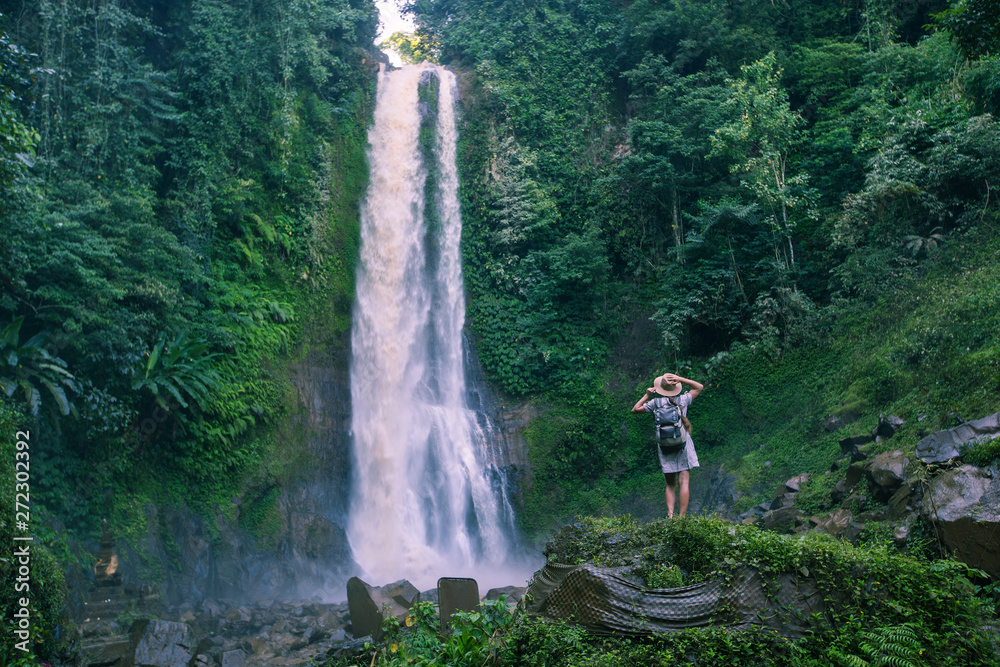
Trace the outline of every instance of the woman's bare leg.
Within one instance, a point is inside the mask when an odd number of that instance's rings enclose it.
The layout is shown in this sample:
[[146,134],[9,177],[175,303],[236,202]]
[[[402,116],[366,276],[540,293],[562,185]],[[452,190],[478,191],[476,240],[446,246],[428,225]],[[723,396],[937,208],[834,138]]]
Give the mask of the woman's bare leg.
[[690,493],[689,490],[689,470],[684,470],[679,473],[679,479],[680,487],[679,494],[680,498],[679,511],[680,518],[685,518],[688,506]]
[[[664,473],[666,484],[665,497],[668,514],[668,518],[673,518],[675,502],[675,488],[677,480],[677,473]],[[686,510],[686,503],[681,505]]]

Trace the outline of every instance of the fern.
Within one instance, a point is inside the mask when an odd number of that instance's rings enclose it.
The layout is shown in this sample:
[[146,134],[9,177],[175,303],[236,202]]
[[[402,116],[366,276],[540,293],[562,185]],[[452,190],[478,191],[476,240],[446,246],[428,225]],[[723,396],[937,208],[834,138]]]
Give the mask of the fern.
[[863,638],[858,647],[865,657],[853,654],[845,654],[838,651],[831,651],[831,656],[836,658],[848,667],[919,667],[923,664],[922,651],[912,624],[895,625],[878,628],[873,631],[861,633]]

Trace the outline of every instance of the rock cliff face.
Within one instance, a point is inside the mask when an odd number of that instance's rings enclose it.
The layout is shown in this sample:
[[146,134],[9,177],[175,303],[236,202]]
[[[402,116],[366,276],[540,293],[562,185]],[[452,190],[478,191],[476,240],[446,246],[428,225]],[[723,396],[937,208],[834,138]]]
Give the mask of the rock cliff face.
[[[276,463],[286,474],[266,489],[249,489],[236,508],[218,508],[213,526],[186,508],[162,508],[151,505],[141,508],[149,531],[134,547],[119,541],[120,571],[127,586],[148,582],[149,563],[159,562],[163,577],[158,581],[164,602],[175,606],[185,602],[196,604],[204,598],[241,599],[261,597],[343,596],[343,584],[356,570],[344,528],[350,493],[350,391],[346,345],[340,340],[327,345],[315,345],[288,369],[297,408],[275,432],[277,455],[287,459]],[[255,503],[269,518],[268,527],[255,538],[244,522],[255,509]]]

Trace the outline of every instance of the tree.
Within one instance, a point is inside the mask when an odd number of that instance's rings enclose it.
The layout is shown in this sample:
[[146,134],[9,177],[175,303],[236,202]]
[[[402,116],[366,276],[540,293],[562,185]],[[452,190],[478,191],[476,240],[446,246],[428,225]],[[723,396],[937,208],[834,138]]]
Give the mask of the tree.
[[412,33],[397,31],[381,42],[379,46],[390,48],[396,52],[404,64],[416,64],[424,62],[438,63],[440,56],[440,45],[431,34],[423,30],[418,30]]
[[[792,273],[796,264],[793,235],[796,219],[793,213],[800,210],[807,216],[815,215],[810,202],[812,194],[808,187],[808,175],[804,173],[793,174],[789,162],[792,151],[802,138],[803,118],[790,109],[787,94],[780,86],[781,69],[777,67],[775,53],[771,52],[762,59],[741,68],[741,78],[727,80],[731,96],[722,104],[730,114],[731,121],[717,130],[713,139],[713,154],[729,156],[734,160],[730,171],[741,176],[741,185],[747,188],[770,216],[775,261]],[[779,248],[778,239],[783,236],[787,246],[787,256]]]
[[37,132],[24,123],[18,107],[23,103],[21,91],[29,85],[26,74],[28,54],[23,48],[11,42],[5,31],[0,31],[0,187],[6,191],[14,181],[26,174],[27,167],[33,160],[33,150],[38,138]]
[[993,0],[959,0],[954,6],[934,16],[935,23],[949,32],[949,36],[966,58],[974,60],[982,57],[1000,53],[1000,4]]

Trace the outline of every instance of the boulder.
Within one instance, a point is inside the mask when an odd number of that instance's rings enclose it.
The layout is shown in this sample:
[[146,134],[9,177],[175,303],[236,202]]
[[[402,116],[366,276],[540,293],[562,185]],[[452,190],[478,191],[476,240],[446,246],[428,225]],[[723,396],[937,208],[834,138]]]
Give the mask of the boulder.
[[123,665],[128,664],[132,654],[132,648],[129,638],[122,636],[112,636],[86,642],[81,650],[83,665]]
[[865,475],[868,481],[869,487],[875,499],[882,503],[887,503],[905,479],[904,468],[909,461],[899,449],[877,455],[865,465]]
[[899,518],[912,512],[916,506],[916,504],[920,497],[919,483],[914,480],[908,480],[902,484],[888,501],[889,511],[890,518]]
[[841,536],[846,530],[853,520],[853,515],[849,510],[843,509],[837,509],[830,516],[818,524],[816,528],[837,537]]
[[805,525],[804,513],[799,509],[792,507],[784,507],[766,513],[759,519],[757,523],[761,528],[781,533],[791,533],[801,526]]
[[916,445],[917,456],[926,463],[942,463],[961,456],[961,446],[972,439],[992,439],[1000,437],[1000,411],[978,420],[966,422],[954,428],[938,431],[923,438]]
[[217,656],[218,661],[222,667],[244,667],[245,661],[245,652],[241,649],[233,649],[235,650],[225,651]]
[[475,611],[479,604],[480,600],[478,584],[474,578],[441,577],[438,581],[439,610],[440,616],[440,627],[444,630],[448,628],[452,615],[458,611]]
[[797,493],[801,491],[802,487],[808,480],[810,476],[809,473],[803,473],[786,481],[784,484],[785,493]]
[[863,434],[863,435],[854,436],[841,439],[839,442],[841,449],[844,453],[850,453],[862,445],[869,443],[874,441],[875,437],[874,435]]
[[381,587],[383,593],[407,609],[420,600],[420,591],[406,579],[403,579]]
[[217,601],[210,599],[205,599],[201,604],[201,610],[203,615],[207,615],[209,617],[216,617],[222,615],[224,612],[224,607]]
[[500,588],[493,588],[486,593],[485,600],[499,600],[501,596],[507,596],[508,602],[519,602],[523,596],[527,589],[525,587],[511,586],[513,585]]
[[886,521],[886,515],[885,508],[880,508],[875,510],[860,512],[857,516],[857,521],[861,523]]
[[969,465],[963,465],[958,468],[948,470],[934,477],[928,485],[923,499],[921,511],[934,528],[943,543],[955,558],[971,566],[984,570],[994,579],[1000,578],[1000,480],[995,479],[995,471],[982,469]]
[[872,435],[876,441],[884,440],[893,437],[898,430],[905,424],[905,421],[898,417],[893,415],[880,415],[879,420],[876,426],[872,431]]
[[851,521],[847,527],[844,536],[848,541],[857,546],[859,538],[865,528],[865,523],[858,521]]
[[784,493],[784,494],[777,496],[771,503],[768,509],[771,510],[775,510],[794,506],[796,494],[794,493]]
[[830,493],[831,500],[834,504],[838,504],[851,493],[852,487],[849,486],[846,479],[839,480]]
[[370,637],[359,637],[352,640],[346,640],[340,643],[328,652],[327,656],[334,664],[347,664],[347,661],[364,654],[368,649],[367,644],[371,641]]
[[174,667],[187,664],[194,656],[195,641],[189,626],[185,623],[156,620],[140,620],[133,624],[130,631],[134,667]]
[[857,484],[865,474],[865,469],[856,463],[849,466],[845,474],[845,478],[839,481],[831,492],[831,499],[834,504],[839,503],[849,496]]
[[116,622],[109,620],[101,620],[92,625],[84,625],[82,631],[82,636],[87,638],[94,637],[119,635],[120,629]]
[[906,548],[910,533],[910,526],[909,522],[905,522],[895,527],[893,534],[894,544],[899,550],[904,551]]
[[329,634],[324,629],[317,627],[311,627],[304,630],[303,637],[307,642],[310,645],[323,641],[328,638]]
[[318,626],[330,630],[342,627],[344,624],[340,616],[332,612],[328,611],[317,619],[316,622]]
[[[377,641],[383,635],[382,622],[389,615],[402,620],[408,613],[409,606],[400,602],[405,601],[411,590],[417,590],[405,580],[391,584],[386,587],[374,587],[354,576],[347,582],[348,606],[354,637],[370,635]],[[414,598],[419,600],[419,591]]]

